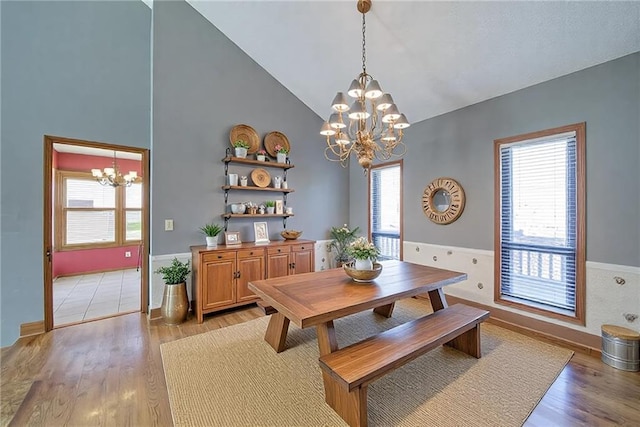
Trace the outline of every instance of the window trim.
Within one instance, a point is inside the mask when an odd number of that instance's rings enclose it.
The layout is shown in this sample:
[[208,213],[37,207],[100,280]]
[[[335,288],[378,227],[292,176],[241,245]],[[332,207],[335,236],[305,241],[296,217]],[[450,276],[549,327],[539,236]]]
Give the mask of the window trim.
[[115,241],[106,243],[90,243],[66,244],[66,218],[65,211],[69,210],[76,211],[89,210],[81,208],[65,208],[65,197],[66,191],[65,180],[66,178],[91,180],[96,179],[88,172],[73,171],[63,170],[55,170],[55,222],[54,245],[55,251],[59,252],[88,249],[99,249],[141,245],[142,240],[126,240],[126,222],[125,213],[128,211],[138,211],[142,216],[143,208],[125,208],[125,191],[124,187],[115,187],[115,208],[100,208],[90,209],[93,211],[115,211]]
[[[371,170],[397,166],[400,168],[400,178],[399,187],[400,196],[400,213],[399,236],[399,260],[403,261],[403,253],[404,239],[403,235],[404,225],[404,216],[403,209],[404,211],[403,188],[403,159],[382,163],[371,166]],[[368,176],[368,191],[367,195],[368,207],[367,213],[368,231],[368,237],[369,241],[373,241],[372,236],[372,229],[373,225],[371,220],[372,206],[371,200],[372,186],[372,175],[370,170]]]
[[[494,140],[494,303],[504,305],[552,318],[582,325],[585,326],[586,274],[586,233],[585,198],[586,190],[585,133],[586,123],[582,122],[555,128]],[[500,150],[503,145],[565,133],[574,131],[576,135],[576,256],[575,315],[569,315],[543,308],[528,305],[501,297],[501,271],[500,264],[502,252],[501,241],[501,183]]]

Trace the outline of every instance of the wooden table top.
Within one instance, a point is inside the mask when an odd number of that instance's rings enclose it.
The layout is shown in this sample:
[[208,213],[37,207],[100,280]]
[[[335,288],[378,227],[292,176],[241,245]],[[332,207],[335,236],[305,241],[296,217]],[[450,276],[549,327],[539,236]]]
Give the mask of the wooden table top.
[[305,328],[369,309],[392,303],[398,300],[422,294],[467,279],[467,274],[400,261],[382,261],[383,270],[379,277],[370,283],[356,283],[340,268],[249,282],[248,287],[269,304],[300,327]]

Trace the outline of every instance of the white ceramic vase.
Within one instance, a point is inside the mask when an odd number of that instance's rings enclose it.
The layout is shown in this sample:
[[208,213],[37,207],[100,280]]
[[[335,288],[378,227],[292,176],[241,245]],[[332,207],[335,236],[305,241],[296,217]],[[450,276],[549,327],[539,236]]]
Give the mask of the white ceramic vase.
[[356,270],[373,270],[373,263],[371,259],[357,259],[355,260],[355,264],[354,266]]

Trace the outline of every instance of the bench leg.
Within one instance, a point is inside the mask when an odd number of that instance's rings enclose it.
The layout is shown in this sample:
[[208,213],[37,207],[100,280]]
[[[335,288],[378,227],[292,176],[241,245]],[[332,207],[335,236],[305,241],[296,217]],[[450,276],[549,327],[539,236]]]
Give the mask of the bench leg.
[[480,322],[471,329],[450,341],[445,344],[446,345],[468,354],[476,358],[481,358],[481,345]]
[[265,340],[272,346],[277,353],[284,351],[286,347],[286,339],[290,320],[277,311],[276,313],[272,314],[269,322],[265,336]]
[[395,306],[395,302],[390,304],[374,308],[374,313],[381,315],[385,317],[390,318],[392,315]]
[[322,372],[325,390],[325,402],[352,427],[367,427],[367,385],[359,387],[350,392],[338,384],[328,373]]

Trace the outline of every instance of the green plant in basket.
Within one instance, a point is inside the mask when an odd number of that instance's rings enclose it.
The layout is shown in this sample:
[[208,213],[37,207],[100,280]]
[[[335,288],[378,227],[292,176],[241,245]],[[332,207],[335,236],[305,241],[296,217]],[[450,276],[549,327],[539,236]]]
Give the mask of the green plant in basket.
[[220,225],[216,224],[207,224],[201,227],[200,226],[200,231],[207,236],[212,237],[214,237],[220,234],[220,233],[223,229]]
[[243,148],[247,149],[250,147],[248,143],[246,141],[242,140],[238,140],[233,143],[234,148]]
[[373,243],[368,241],[365,237],[360,237],[353,241],[347,248],[347,252],[352,258],[360,260],[364,260],[368,259],[374,262],[380,254],[379,250]]
[[174,284],[178,284],[182,283],[186,281],[186,276],[190,273],[189,262],[190,261],[182,262],[175,258],[172,261],[171,265],[158,268],[155,272],[157,274],[162,274],[164,283],[168,285]]

